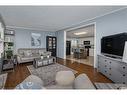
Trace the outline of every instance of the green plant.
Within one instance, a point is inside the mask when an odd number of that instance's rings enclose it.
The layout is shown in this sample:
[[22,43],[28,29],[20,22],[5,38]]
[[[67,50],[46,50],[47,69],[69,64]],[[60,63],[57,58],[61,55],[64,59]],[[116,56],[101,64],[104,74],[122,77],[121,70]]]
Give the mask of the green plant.
[[8,46],[13,46],[13,44],[14,43],[10,42],[9,41]]
[[6,51],[6,56],[9,60],[13,55],[13,52],[11,50],[7,50],[9,51]]

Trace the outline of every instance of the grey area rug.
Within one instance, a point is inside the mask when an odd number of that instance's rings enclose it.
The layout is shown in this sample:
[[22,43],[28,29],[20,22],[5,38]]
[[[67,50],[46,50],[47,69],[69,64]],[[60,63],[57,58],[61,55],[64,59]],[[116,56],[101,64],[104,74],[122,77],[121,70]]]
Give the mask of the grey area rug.
[[7,77],[7,73],[5,74],[0,74],[0,89],[3,89],[5,85]]
[[37,68],[37,69],[32,66],[34,65],[27,66],[27,67],[31,74],[35,75],[39,77],[43,80],[44,84],[44,86],[51,85],[55,84],[55,77],[57,72],[59,71],[63,71],[64,70],[68,71],[68,70],[73,72],[75,74],[78,72],[74,70],[65,66],[61,65],[57,63],[54,64],[50,65]]

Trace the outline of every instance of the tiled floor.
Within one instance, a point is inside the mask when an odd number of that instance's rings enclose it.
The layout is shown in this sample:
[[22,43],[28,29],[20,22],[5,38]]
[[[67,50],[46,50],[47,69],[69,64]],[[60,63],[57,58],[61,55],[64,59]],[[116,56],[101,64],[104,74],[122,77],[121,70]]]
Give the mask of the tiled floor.
[[66,56],[66,59],[73,61],[77,61],[76,62],[88,65],[93,66],[94,64],[94,57],[93,56],[89,56],[85,59],[78,59],[73,57],[73,55],[70,55]]

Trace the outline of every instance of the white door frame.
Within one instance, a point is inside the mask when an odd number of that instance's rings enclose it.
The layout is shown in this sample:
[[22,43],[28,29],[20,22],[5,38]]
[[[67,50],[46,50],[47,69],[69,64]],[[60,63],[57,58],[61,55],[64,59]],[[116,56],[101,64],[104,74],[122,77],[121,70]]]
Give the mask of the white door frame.
[[[85,27],[90,25],[94,25],[94,68],[96,68],[97,59],[96,46],[96,22],[91,22],[93,23],[90,23],[82,25],[75,27],[70,28],[66,30],[65,31],[65,32],[69,31],[80,28]],[[66,44],[65,47],[66,49]],[[66,53],[65,56],[66,58]]]

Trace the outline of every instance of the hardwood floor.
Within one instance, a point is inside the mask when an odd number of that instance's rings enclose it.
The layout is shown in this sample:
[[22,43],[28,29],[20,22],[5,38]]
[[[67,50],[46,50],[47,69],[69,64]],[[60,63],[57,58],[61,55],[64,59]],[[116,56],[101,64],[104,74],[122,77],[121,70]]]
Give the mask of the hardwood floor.
[[[57,62],[60,64],[64,65],[77,71],[79,72],[76,74],[76,76],[82,73],[83,73],[87,74],[90,79],[93,83],[96,82],[111,83],[112,81],[107,78],[100,73],[98,73],[96,69],[95,69],[91,66],[83,64],[80,64],[80,63],[69,60],[64,60],[60,58],[57,58]],[[33,64],[31,63],[23,63],[25,64],[21,64],[17,66],[16,65],[14,72],[12,72],[8,73],[7,80],[6,79],[5,89],[14,89],[16,86],[17,85],[22,82],[25,78],[29,76],[30,74],[29,69],[28,71],[27,66]]]
[[22,63],[24,64],[17,65],[15,68],[14,72],[9,72],[7,78],[5,86],[5,89],[13,89],[27,77],[31,74],[30,73],[26,66],[33,64],[31,63]]

